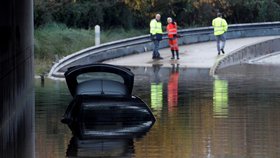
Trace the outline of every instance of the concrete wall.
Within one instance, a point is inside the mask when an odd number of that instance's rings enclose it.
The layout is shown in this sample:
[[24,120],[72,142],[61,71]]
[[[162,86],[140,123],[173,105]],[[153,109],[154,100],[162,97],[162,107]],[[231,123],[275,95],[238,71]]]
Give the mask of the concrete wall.
[[215,64],[212,68],[211,67],[210,74],[213,75],[219,73],[219,70],[234,65],[241,64],[247,62],[252,59],[265,55],[279,51],[280,51],[280,38],[277,38],[273,39],[256,43],[249,46],[246,46],[235,51],[227,55],[216,63]]
[[33,69],[33,0],[1,0],[0,5],[0,158],[27,157],[34,157],[35,153],[35,146],[34,119],[34,99],[33,80],[34,76]]

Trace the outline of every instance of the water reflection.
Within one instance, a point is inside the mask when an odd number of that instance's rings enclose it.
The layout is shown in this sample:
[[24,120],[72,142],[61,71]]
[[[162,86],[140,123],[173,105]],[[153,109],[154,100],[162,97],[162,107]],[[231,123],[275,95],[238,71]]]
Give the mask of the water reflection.
[[175,64],[172,64],[172,68],[171,72],[169,76],[168,87],[168,110],[171,112],[174,107],[178,106],[178,90],[179,74],[179,64],[176,64],[176,67]]
[[66,157],[86,157],[90,158],[99,157],[133,157],[134,153],[134,150],[133,139],[100,139],[82,140],[77,137],[73,137],[70,141],[66,154]]
[[41,75],[40,77],[41,83],[41,87],[44,87],[45,83],[45,79],[44,75]]
[[163,102],[163,84],[160,78],[159,72],[162,65],[156,64],[154,64],[152,68],[153,68],[153,78],[151,82],[151,106],[154,111],[155,109],[155,115],[162,110]]
[[226,80],[218,79],[220,78],[216,76],[214,80],[213,89],[213,105],[214,117],[219,118],[225,117],[224,118],[228,117],[228,81]]
[[[149,130],[152,126],[154,122],[147,122],[141,122],[143,123],[138,122],[137,124],[130,125],[130,129],[126,129],[126,122],[118,122],[119,125],[115,124],[117,122],[110,122],[111,125],[99,125],[97,129],[90,129],[93,131],[89,131],[89,129],[84,129],[82,125],[78,132],[80,133],[84,133],[84,131],[87,131],[87,136],[74,135],[70,141],[66,154],[67,157],[132,157],[134,154],[134,139],[143,137]],[[103,128],[110,129],[111,134],[108,138],[108,130],[106,133]],[[121,128],[123,129],[121,136],[119,133]],[[97,134],[96,131],[100,131]],[[84,123],[89,124],[90,122]],[[93,132],[90,134],[88,133]]]
[[65,83],[60,81],[53,81],[45,78],[44,86],[42,88],[40,79],[35,81],[36,90],[35,105],[36,105],[35,110],[35,120],[36,142],[36,158],[60,158],[65,157],[65,152],[67,148],[68,142],[72,136],[67,126],[62,125],[60,121],[62,114],[64,113],[68,103],[71,101],[71,97],[69,93]]
[[155,120],[151,114],[148,109],[143,108],[147,105],[136,98],[129,101],[122,101],[118,100],[110,101],[91,100],[90,102],[83,102],[80,112],[79,121],[74,124],[69,125],[74,135],[71,140],[66,153],[67,157],[132,157],[134,154],[134,147],[133,143],[135,138],[140,138],[146,134],[154,124]]
[[[160,66],[156,66],[149,68],[131,68],[135,74],[135,79],[134,93],[140,96],[145,102],[151,102],[153,113],[158,113],[157,120],[151,129],[139,139],[134,137],[113,139],[95,138],[88,141],[81,140],[76,137],[69,142],[72,136],[68,128],[60,123],[60,117],[63,113],[69,101],[65,99],[64,86],[54,88],[50,88],[46,94],[52,94],[56,96],[51,99],[47,99],[42,96],[42,101],[38,101],[36,107],[37,118],[41,121],[36,121],[38,139],[35,141],[37,142],[36,153],[41,157],[64,157],[66,150],[68,156],[75,156],[89,155],[113,157],[133,157],[140,158],[144,157],[151,158],[171,158],[182,157],[187,158],[196,157],[200,158],[211,157],[230,157],[247,158],[251,157],[256,158],[261,157],[277,158],[280,154],[280,90],[279,75],[276,74],[267,76],[262,75],[262,71],[252,71],[255,69],[244,66],[241,70],[251,72],[244,75],[225,74],[215,78],[208,76],[208,70],[200,69],[184,69],[180,68],[176,73],[176,64],[174,69],[167,68]],[[172,74],[178,73],[178,91],[174,88],[169,87],[172,82],[176,86],[176,76],[171,79]],[[152,90],[153,85],[161,85],[159,90]],[[44,90],[50,86],[46,80]],[[269,74],[268,69],[262,68],[265,72],[265,75]],[[168,105],[172,105],[171,111]],[[52,155],[48,153],[57,153]],[[159,103],[155,104],[159,99]]]

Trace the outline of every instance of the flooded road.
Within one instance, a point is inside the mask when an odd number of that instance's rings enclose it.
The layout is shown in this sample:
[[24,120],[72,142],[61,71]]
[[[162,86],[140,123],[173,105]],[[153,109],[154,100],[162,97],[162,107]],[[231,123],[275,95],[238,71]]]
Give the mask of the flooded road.
[[[143,99],[150,107],[157,120],[151,129],[144,135],[140,138],[128,139],[118,139],[94,140],[84,145],[77,144],[68,127],[60,122],[61,117],[72,98],[64,82],[45,80],[44,84],[40,83],[40,79],[36,81],[35,121],[36,141],[36,157],[40,158],[81,157],[110,157],[161,158],[235,158],[272,158],[280,157],[280,75],[276,72],[276,68],[257,66],[257,71],[253,66],[247,65],[224,70],[220,76],[210,77],[207,69],[196,69],[180,68],[179,65],[174,65],[173,68],[164,68],[159,65],[155,65],[151,68],[145,68],[135,67],[131,68],[135,75],[135,85],[133,90],[133,94]],[[107,152],[99,153],[106,148]]]

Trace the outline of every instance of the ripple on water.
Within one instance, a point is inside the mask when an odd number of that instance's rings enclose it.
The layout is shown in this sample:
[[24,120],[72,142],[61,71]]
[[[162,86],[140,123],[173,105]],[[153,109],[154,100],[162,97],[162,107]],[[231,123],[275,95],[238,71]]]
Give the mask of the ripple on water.
[[[135,85],[132,93],[141,97],[151,108],[156,117],[157,121],[146,135],[141,138],[136,138],[127,142],[128,144],[121,149],[111,144],[112,151],[120,152],[124,155],[129,155],[129,157],[171,158],[192,157],[237,157],[235,158],[264,157],[275,158],[280,156],[280,82],[279,84],[280,75],[271,72],[272,68],[256,67],[249,65],[244,65],[224,70],[221,76],[215,77],[208,76],[208,70],[177,69],[165,68],[160,67],[155,70],[151,68],[144,69],[140,68],[131,68],[135,73]],[[71,98],[68,94],[68,91],[64,84],[50,83],[42,87],[36,83],[36,138],[37,143],[36,156],[45,158],[46,154],[52,157],[61,157],[65,156],[72,136],[68,128],[59,122],[62,115]],[[92,157],[97,156],[93,153],[90,153]],[[140,80],[137,76],[142,76]]]

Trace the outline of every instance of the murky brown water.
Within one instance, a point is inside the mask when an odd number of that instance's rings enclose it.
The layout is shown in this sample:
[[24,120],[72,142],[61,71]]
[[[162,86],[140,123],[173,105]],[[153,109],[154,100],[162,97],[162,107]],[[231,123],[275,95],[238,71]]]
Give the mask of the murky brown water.
[[158,158],[187,158],[189,157],[198,158],[275,158],[280,157],[280,78],[268,69],[261,71],[255,71],[252,67],[248,66],[242,67],[244,73],[234,74],[225,73],[225,72],[234,71],[238,72],[239,67],[233,68],[224,72],[222,76],[209,77],[208,70],[202,69],[179,69],[161,68],[159,65],[152,68],[131,68],[135,73],[135,85],[133,93],[143,99],[151,108],[157,120],[148,133],[140,138],[128,139],[97,140],[89,142],[85,145],[79,145],[72,137],[70,129],[59,121],[71,99],[71,97],[64,82],[58,82],[46,80],[43,87],[39,80],[36,83],[36,157],[43,158],[57,158],[69,156],[77,157],[101,157],[98,151],[106,148],[108,152],[101,156],[115,157]]

